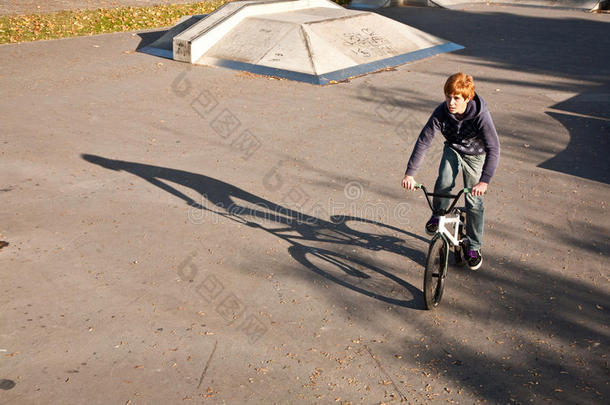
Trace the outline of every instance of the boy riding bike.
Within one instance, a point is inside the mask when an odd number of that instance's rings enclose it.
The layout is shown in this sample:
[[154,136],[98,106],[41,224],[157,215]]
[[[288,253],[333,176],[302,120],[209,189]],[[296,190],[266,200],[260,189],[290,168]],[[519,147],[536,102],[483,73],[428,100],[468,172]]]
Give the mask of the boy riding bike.
[[[455,185],[455,180],[461,168],[464,186],[473,190],[465,196],[467,217],[466,226],[466,235],[468,242],[468,250],[465,257],[471,270],[480,269],[482,262],[481,250],[484,224],[483,196],[498,165],[500,150],[499,139],[490,114],[483,99],[474,92],[474,82],[472,76],[462,73],[457,73],[450,76],[444,85],[445,101],[436,108],[419,135],[408,163],[402,186],[408,190],[414,190],[416,183],[414,176],[421,164],[425,154],[436,134],[441,133],[446,139],[434,192],[440,194],[449,194]],[[426,224],[426,232],[431,235],[438,229],[438,218],[433,215]],[[447,199],[434,197],[433,204],[435,209],[447,209],[450,203]]]

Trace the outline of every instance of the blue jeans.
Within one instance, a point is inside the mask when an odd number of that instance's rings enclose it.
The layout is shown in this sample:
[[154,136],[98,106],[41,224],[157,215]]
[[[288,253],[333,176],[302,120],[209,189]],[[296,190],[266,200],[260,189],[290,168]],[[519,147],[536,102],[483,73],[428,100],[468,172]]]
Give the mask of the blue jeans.
[[[479,182],[483,166],[485,159],[485,155],[470,155],[462,154],[445,144],[439,168],[439,173],[435,185],[435,193],[450,193],[455,185],[456,178],[460,169],[462,170],[464,187],[472,187]],[[474,197],[469,194],[465,196],[465,206],[467,215],[466,228],[466,234],[469,245],[469,249],[477,250],[481,249],[484,225],[484,210],[482,197]],[[433,198],[433,207],[436,209],[446,209],[449,207],[451,200],[444,198]]]

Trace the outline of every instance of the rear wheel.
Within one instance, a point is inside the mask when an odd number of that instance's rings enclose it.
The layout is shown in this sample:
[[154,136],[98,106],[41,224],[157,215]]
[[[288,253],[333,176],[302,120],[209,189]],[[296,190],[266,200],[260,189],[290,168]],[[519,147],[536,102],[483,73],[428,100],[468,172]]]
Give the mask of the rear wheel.
[[435,309],[441,301],[444,287],[445,275],[447,260],[447,247],[445,241],[440,237],[439,237],[432,240],[429,248],[424,275],[424,296],[427,309]]

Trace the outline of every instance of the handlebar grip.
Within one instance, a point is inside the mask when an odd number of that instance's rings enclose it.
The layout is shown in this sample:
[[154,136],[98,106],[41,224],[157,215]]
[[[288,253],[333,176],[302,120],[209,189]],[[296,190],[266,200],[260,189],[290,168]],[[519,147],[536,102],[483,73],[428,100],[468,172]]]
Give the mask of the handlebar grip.
[[416,183],[414,187],[416,189],[421,189],[423,186],[423,184],[417,183]]

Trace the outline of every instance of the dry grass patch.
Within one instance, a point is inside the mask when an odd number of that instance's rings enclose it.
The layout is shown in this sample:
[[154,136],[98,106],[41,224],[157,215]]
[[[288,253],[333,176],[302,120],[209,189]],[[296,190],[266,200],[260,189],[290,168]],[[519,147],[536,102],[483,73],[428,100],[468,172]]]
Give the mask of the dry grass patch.
[[109,9],[63,11],[58,13],[8,16],[0,16],[0,44],[7,43],[14,43],[109,33],[166,27],[174,25],[180,17],[187,15],[206,14],[210,13],[229,0],[209,0],[209,1],[190,4],[176,4],[145,7],[125,7]]

